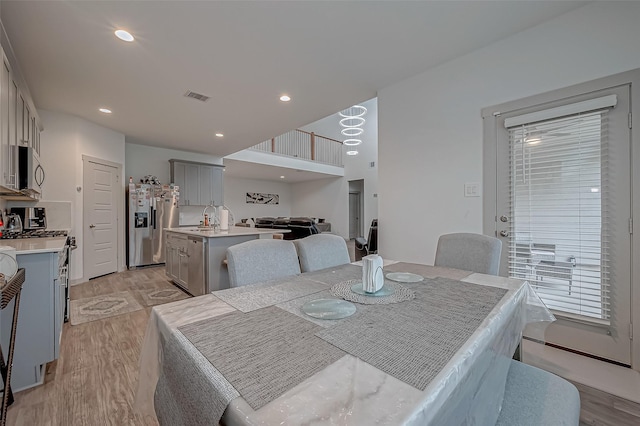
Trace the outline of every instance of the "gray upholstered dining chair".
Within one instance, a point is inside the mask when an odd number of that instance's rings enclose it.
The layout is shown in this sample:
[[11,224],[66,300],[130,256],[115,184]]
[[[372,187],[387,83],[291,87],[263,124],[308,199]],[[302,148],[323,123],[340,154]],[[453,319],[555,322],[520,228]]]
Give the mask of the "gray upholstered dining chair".
[[511,359],[502,408],[495,426],[532,426],[555,425],[579,425],[580,401],[579,392],[573,384],[553,374]]
[[434,265],[470,271],[492,275],[498,275],[499,269],[502,243],[499,239],[479,234],[467,233],[454,233],[440,236],[438,242]]
[[309,272],[350,263],[350,258],[345,240],[341,236],[330,234],[316,234],[301,239],[293,240],[297,250],[302,272]]
[[230,286],[237,287],[259,282],[298,274],[301,272],[295,247],[291,241],[272,239],[259,239],[249,241],[232,246],[227,249],[227,258]]

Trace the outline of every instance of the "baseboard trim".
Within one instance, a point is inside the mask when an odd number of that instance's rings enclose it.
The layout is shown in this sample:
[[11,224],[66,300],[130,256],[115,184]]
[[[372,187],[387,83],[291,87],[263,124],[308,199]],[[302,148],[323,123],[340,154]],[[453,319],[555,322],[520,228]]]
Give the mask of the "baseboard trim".
[[627,400],[636,403],[640,403],[640,372],[634,370],[625,366],[618,365],[528,340],[522,340],[522,347],[523,362],[553,373],[568,380]]

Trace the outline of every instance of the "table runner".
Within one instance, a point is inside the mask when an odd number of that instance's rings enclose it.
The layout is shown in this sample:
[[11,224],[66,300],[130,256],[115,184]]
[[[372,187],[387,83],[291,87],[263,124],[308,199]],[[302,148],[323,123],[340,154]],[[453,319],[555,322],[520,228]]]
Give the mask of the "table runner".
[[179,327],[179,329],[241,395],[253,409],[258,409],[345,355],[343,351],[315,336],[320,327],[295,315],[275,307],[268,307],[244,314],[236,312]]
[[335,327],[319,331],[316,335],[346,352],[403,381],[422,391],[473,333],[508,290],[498,288],[484,287],[444,278],[428,279],[411,287],[416,292],[416,299],[397,305],[381,305],[366,311],[366,315],[346,319]]
[[353,279],[362,279],[362,267],[350,264],[346,264],[317,271],[304,273],[302,276],[306,279],[323,283],[331,286],[338,283]]

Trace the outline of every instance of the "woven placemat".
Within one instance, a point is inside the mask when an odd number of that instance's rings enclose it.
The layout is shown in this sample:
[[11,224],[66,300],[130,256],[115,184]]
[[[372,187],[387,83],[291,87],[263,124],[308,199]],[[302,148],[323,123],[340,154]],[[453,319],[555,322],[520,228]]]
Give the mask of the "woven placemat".
[[343,351],[314,335],[321,327],[276,307],[269,307],[246,313],[236,312],[183,326],[178,328],[254,409],[258,409],[345,355]]
[[330,292],[333,296],[356,303],[368,305],[381,305],[398,303],[411,300],[415,297],[415,293],[411,290],[397,283],[386,280],[384,286],[392,288],[394,292],[393,294],[386,296],[368,296],[359,294],[352,291],[351,288],[354,284],[363,282],[360,280],[351,280],[339,283],[331,287]]
[[321,330],[315,335],[400,380],[422,391],[474,332],[508,290],[440,278],[436,278],[415,284],[412,288],[415,292],[415,299],[401,304],[380,305],[365,311],[359,316],[346,319],[332,328]]
[[291,300],[310,294],[316,293],[327,289],[328,285],[315,281],[308,280],[301,276],[297,275],[282,279],[277,279],[247,286],[232,288],[214,292],[215,296],[237,309],[243,312],[248,312],[285,302]]
[[306,279],[323,283],[330,286],[342,282],[349,280],[362,278],[362,266],[348,264],[338,266],[312,272],[304,273],[302,276]]

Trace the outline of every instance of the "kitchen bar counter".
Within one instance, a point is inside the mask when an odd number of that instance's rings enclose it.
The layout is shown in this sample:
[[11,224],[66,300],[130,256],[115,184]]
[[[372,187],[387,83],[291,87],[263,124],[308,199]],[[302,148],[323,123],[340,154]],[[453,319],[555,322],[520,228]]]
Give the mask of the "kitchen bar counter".
[[194,227],[165,228],[166,244],[165,243],[166,257],[165,271],[168,277],[176,284],[193,296],[198,296],[218,290],[229,288],[229,281],[227,268],[225,263],[226,257],[226,251],[228,247],[248,241],[263,238],[272,238],[272,234],[292,232],[288,230],[236,227],[231,227],[229,231],[216,232],[193,226]]
[[15,248],[17,255],[43,253],[47,253],[60,252],[64,250],[67,238],[68,237],[48,237],[44,238],[34,238],[8,239],[0,240],[0,246],[9,246]]
[[227,231],[220,231],[214,232],[213,228],[207,229],[200,228],[196,226],[190,226],[192,227],[169,228],[165,228],[166,231],[209,238],[224,238],[238,236],[249,236],[282,233],[288,233],[292,231],[285,229],[255,228],[233,226]]

